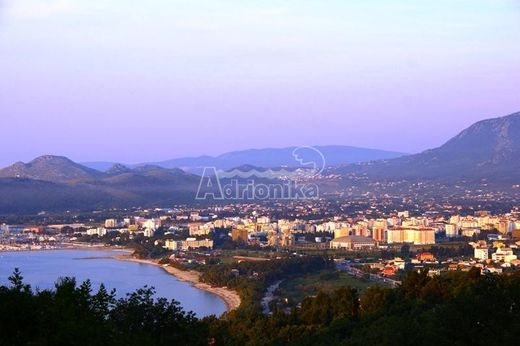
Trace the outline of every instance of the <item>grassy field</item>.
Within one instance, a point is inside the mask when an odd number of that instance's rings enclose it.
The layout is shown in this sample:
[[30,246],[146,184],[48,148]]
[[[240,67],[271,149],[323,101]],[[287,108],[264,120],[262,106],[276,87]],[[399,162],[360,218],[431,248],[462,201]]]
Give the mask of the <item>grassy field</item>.
[[361,291],[375,284],[373,284],[351,276],[343,272],[329,271],[323,271],[321,272],[307,275],[286,280],[282,282],[279,288],[280,296],[284,298],[288,298],[294,302],[300,302],[306,297],[316,295],[320,290],[322,291],[329,292],[345,286],[350,286]]

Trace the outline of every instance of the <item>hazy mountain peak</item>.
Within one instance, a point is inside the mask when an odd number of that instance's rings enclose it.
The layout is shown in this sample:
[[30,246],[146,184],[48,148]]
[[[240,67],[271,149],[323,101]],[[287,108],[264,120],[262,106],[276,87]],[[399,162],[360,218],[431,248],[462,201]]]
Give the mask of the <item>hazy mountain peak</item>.
[[25,178],[37,180],[54,181],[86,180],[95,178],[101,175],[101,173],[84,166],[78,164],[63,156],[44,155],[36,158],[28,163],[18,162],[10,166],[0,170],[0,177]]
[[28,163],[33,164],[34,164],[42,162],[64,162],[73,163],[73,161],[67,158],[67,157],[55,155],[44,155],[37,157]]
[[438,149],[441,151],[450,151],[455,154],[455,153],[468,155],[482,162],[493,162],[497,163],[502,160],[515,158],[514,154],[520,152],[520,112],[503,117],[490,119],[477,122],[466,129]]
[[477,122],[466,129],[447,143],[458,141],[470,136],[493,134],[499,139],[508,139],[509,136],[515,135],[515,131],[520,124],[520,111],[503,117],[488,119]]
[[451,179],[466,178],[475,179],[492,178],[496,181],[518,181],[520,177],[520,111],[507,116],[480,121],[470,126],[440,147],[426,151],[422,153],[384,161],[370,166],[349,166],[339,172],[346,172],[360,170],[374,177],[394,178],[441,179]]

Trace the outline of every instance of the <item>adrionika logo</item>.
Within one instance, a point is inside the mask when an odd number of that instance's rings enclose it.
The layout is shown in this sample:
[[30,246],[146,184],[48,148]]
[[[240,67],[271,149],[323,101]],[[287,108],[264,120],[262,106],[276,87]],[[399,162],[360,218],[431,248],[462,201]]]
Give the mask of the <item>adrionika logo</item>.
[[238,168],[226,171],[213,167],[205,167],[199,185],[196,196],[196,200],[241,200],[296,199],[315,199],[319,197],[319,188],[313,181],[321,175],[325,168],[326,164],[324,155],[316,148],[309,146],[296,147],[292,152],[293,164],[277,168],[268,169],[249,167],[245,169]]

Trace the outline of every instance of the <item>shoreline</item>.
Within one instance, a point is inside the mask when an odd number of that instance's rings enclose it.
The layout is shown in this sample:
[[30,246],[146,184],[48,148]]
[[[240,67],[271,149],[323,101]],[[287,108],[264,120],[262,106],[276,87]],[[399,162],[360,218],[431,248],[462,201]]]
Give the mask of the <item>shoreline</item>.
[[[241,303],[240,297],[236,291],[222,287],[216,287],[200,282],[199,273],[195,271],[185,271],[169,266],[160,265],[157,261],[140,259],[133,257],[133,250],[126,247],[108,247],[100,245],[88,246],[77,243],[70,247],[65,247],[49,249],[27,249],[0,251],[0,255],[3,253],[39,252],[51,251],[68,250],[117,251],[125,252],[128,254],[109,256],[103,256],[101,258],[119,260],[156,266],[161,268],[166,272],[181,281],[189,283],[196,288],[215,295],[222,299],[226,305],[226,312],[232,311],[238,308]],[[84,258],[87,259],[95,259],[99,257],[94,256],[91,258]]]
[[231,312],[239,307],[241,303],[240,297],[236,291],[222,287],[214,287],[204,283],[200,282],[199,273],[195,271],[183,271],[174,267],[161,265],[156,261],[136,258],[131,255],[121,255],[112,257],[113,259],[156,266],[161,268],[166,272],[181,281],[189,283],[194,287],[220,297],[225,303],[227,308],[227,312]]
[[68,246],[59,246],[47,248],[27,248],[15,247],[8,249],[0,248],[0,253],[10,253],[33,252],[55,251],[78,250],[107,251],[122,251],[126,252],[133,253],[132,249],[125,247],[116,247],[106,246],[102,244],[90,245],[86,245],[79,243],[75,243]]

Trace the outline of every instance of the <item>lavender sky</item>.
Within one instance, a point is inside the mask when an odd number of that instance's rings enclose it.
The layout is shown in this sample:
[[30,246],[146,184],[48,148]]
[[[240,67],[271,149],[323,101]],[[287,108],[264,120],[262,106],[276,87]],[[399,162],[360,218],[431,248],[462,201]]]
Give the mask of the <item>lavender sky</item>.
[[314,0],[149,0],[0,0],[0,166],[46,154],[65,155],[77,161],[109,160],[130,163],[204,154],[216,154],[238,149],[300,145],[344,144],[409,152],[416,152],[439,145],[475,121],[520,111],[520,2],[516,0]]

